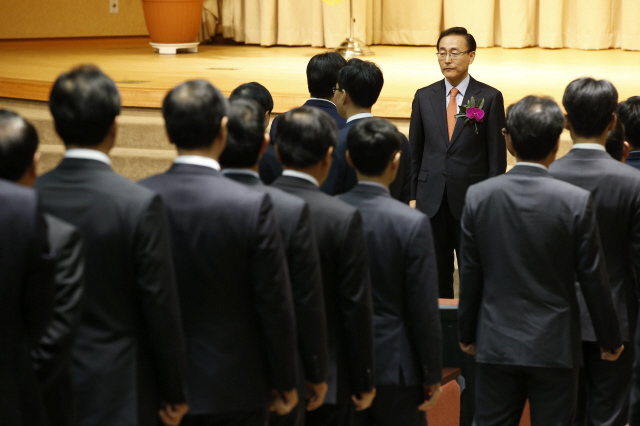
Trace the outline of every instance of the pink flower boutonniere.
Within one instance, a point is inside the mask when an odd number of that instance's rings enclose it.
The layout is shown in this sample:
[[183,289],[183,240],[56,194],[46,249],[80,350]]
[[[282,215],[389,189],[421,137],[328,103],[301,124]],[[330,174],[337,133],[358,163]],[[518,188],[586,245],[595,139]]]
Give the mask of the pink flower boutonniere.
[[467,105],[463,105],[459,107],[459,113],[455,116],[456,118],[465,117],[465,124],[471,121],[475,127],[475,133],[478,134],[477,122],[482,122],[485,112],[481,109],[484,105],[484,98],[481,98],[476,107],[476,103],[474,97],[471,97]]

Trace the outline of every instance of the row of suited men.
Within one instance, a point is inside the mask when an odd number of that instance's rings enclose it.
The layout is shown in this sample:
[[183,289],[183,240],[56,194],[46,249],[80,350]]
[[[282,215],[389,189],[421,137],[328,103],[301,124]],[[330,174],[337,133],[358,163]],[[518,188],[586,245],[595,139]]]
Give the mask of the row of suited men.
[[[437,269],[428,217],[393,198],[400,198],[407,183],[402,158],[406,139],[389,123],[372,117],[352,125],[346,141],[346,162],[354,168],[358,183],[348,192],[333,198],[318,190],[330,172],[338,131],[334,119],[319,108],[301,107],[282,115],[275,130],[275,148],[266,132],[269,111],[258,102],[266,96],[261,85],[243,85],[230,103],[206,80],[186,82],[171,90],[162,104],[168,137],[179,153],[168,172],[134,183],[114,174],[108,154],[115,144],[120,101],[114,82],[94,66],[81,66],[61,75],[52,88],[50,104],[56,130],[67,148],[63,161],[52,171],[37,179],[38,135],[31,124],[10,111],[0,111],[0,289],[5,323],[13,325],[2,332],[0,424],[167,425],[399,425],[427,424],[424,412],[435,404],[440,393],[442,337],[437,298]],[[577,185],[611,175],[625,184],[588,192],[551,178],[547,170],[555,158],[566,117],[551,99],[530,96],[509,107],[505,130],[509,150],[519,161],[511,172],[470,188],[461,222],[460,348],[478,359],[476,424],[515,424],[528,397],[534,425],[569,424],[576,413],[578,373],[594,387],[606,382],[606,393],[616,392],[616,408],[626,424],[633,348],[631,323],[620,327],[620,300],[613,299],[605,263],[611,249],[609,240],[624,241],[614,252],[631,267],[636,242],[627,238],[640,219],[640,173],[608,156],[592,159],[588,155],[601,155],[610,130],[610,146],[624,147],[619,125],[616,133],[617,92],[609,82],[581,78],[567,88],[565,109],[585,111],[570,130],[576,144],[599,144],[603,149],[578,150],[551,166],[553,176],[571,182],[571,170],[578,170]],[[262,185],[258,174],[260,157],[270,149],[285,169],[270,187]],[[349,90],[372,90],[365,85],[343,80],[348,75],[358,80],[353,68],[372,66],[357,60],[345,66],[341,85]],[[627,100],[626,118],[640,120],[640,106]],[[612,399],[597,395],[587,399],[590,407]]]

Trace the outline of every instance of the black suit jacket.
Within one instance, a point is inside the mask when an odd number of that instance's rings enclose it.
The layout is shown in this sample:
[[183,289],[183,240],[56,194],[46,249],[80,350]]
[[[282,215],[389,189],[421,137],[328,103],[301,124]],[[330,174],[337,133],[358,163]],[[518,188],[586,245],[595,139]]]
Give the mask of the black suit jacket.
[[630,151],[625,163],[626,164],[640,170],[640,151]]
[[[336,195],[344,193],[356,186],[357,182],[357,177],[355,169],[348,165],[346,158],[348,132],[360,119],[349,121],[345,126],[338,134],[338,142],[333,152],[332,159],[332,163],[329,174],[321,187],[322,191],[330,195]],[[389,188],[392,197],[406,204],[411,200],[411,149],[408,141],[405,135],[401,133],[402,140],[402,151],[399,169],[396,178],[391,184]]]
[[84,287],[84,251],[83,242],[79,232],[75,227],[49,214],[44,215],[48,230],[48,238],[52,255],[55,262],[55,294],[54,315],[39,343],[31,352],[42,393],[44,405],[50,425],[75,425],[75,402],[72,383],[72,353],[80,321]]
[[582,363],[579,309],[574,283],[577,276],[589,310],[600,346],[609,349],[617,348],[622,344],[618,319],[612,299],[590,194],[586,191],[551,177],[546,170],[530,166],[516,166],[506,174],[476,185],[469,189],[462,219],[459,318],[460,341],[466,343],[476,342],[476,362],[537,367],[576,368]]
[[[636,287],[636,270],[640,271],[640,172],[614,159],[606,152],[588,149],[573,149],[563,157],[553,163],[549,169],[552,176],[587,190],[592,194],[599,231],[614,302],[620,322],[622,339],[627,342],[632,341],[633,336],[629,331],[634,329],[638,308],[638,297]],[[596,336],[582,294],[578,288],[578,298],[581,307],[582,339],[588,341],[596,341]]]
[[39,178],[36,183],[45,211],[77,227],[84,239],[85,251],[85,294],[84,307],[73,354],[78,418],[78,424],[108,424],[155,425],[158,418],[157,412],[162,400],[172,403],[186,402],[186,357],[166,223],[160,196],[116,174],[107,164],[94,160],[65,158],[55,169]]
[[175,163],[168,172],[145,179],[140,183],[163,196],[170,225],[174,260],[188,350],[189,372],[190,413],[195,415],[258,410],[267,407],[270,388],[289,390],[296,387],[295,353],[295,331],[291,292],[282,245],[269,196],[223,177],[221,173],[209,167]]
[[430,222],[427,216],[391,198],[390,194],[383,188],[365,184],[360,184],[338,198],[354,206],[361,212],[368,252],[373,294],[377,385],[399,385],[403,381],[406,386],[438,383],[442,378],[442,333],[438,303],[438,288],[437,271]]
[[361,215],[355,208],[322,192],[310,182],[294,177],[282,176],[274,182],[274,186],[303,199],[308,203],[320,256],[327,323],[329,359],[328,382],[329,388],[326,399],[327,404],[351,404],[351,394],[368,391],[374,387],[375,375],[374,371],[373,346],[372,299],[370,278]]
[[29,352],[31,346],[36,343],[46,328],[53,311],[53,270],[47,240],[47,228],[41,213],[35,191],[14,184],[0,178],[0,227],[1,231],[0,246],[0,330],[0,424],[15,426],[38,426],[47,424]]
[[305,201],[273,187],[265,186],[257,177],[247,174],[230,172],[224,175],[233,180],[266,192],[270,195],[286,254],[295,310],[297,329],[298,346],[304,368],[304,378],[313,383],[325,382],[328,362],[326,323],[319,254],[312,226],[309,208]]
[[409,138],[412,154],[412,169],[413,175],[412,196],[417,202],[417,208],[432,217],[437,213],[446,187],[449,206],[454,218],[461,218],[466,192],[469,186],[486,179],[504,173],[506,169],[506,144],[501,132],[505,124],[504,102],[501,92],[490,86],[471,78],[462,105],[466,105],[472,96],[477,101],[483,98],[485,115],[482,122],[477,124],[478,130],[477,135],[473,123],[464,124],[465,118],[457,119],[451,141],[448,140],[445,84],[444,79],[417,91],[412,106]]
[[[274,147],[275,139],[275,130],[280,116],[276,116],[272,122],[270,130],[270,144],[260,160],[259,167],[259,172],[261,180],[268,185],[270,184],[278,177],[282,174],[282,166],[278,161],[276,156]],[[322,100],[308,99],[303,106],[308,106],[317,108],[329,114],[334,119],[339,131],[346,126],[346,119],[342,118],[338,113],[336,106],[332,103]]]

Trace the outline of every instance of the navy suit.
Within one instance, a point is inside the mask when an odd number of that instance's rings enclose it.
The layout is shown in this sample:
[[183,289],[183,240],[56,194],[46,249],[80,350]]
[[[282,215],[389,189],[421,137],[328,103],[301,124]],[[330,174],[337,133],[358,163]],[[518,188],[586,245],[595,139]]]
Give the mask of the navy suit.
[[625,163],[626,164],[640,170],[640,151],[630,151]]
[[[347,146],[347,138],[349,131],[360,119],[356,119],[347,123],[343,129],[338,132],[338,142],[333,152],[332,159],[332,164],[327,178],[321,187],[322,191],[330,195],[338,195],[349,191],[357,185],[357,177],[355,169],[347,164],[346,156]],[[406,204],[411,200],[411,149],[408,141],[405,135],[401,133],[402,140],[402,151],[399,169],[396,178],[391,184],[389,188],[392,197]]]
[[[270,143],[262,157],[259,164],[259,172],[261,180],[267,185],[271,184],[274,180],[282,174],[282,166],[278,161],[276,156],[274,147],[275,139],[275,130],[280,116],[276,116],[271,124],[270,133]],[[339,131],[346,125],[346,120],[339,115],[335,104],[329,101],[314,99],[308,99],[303,106],[315,107],[329,114],[334,119]]]

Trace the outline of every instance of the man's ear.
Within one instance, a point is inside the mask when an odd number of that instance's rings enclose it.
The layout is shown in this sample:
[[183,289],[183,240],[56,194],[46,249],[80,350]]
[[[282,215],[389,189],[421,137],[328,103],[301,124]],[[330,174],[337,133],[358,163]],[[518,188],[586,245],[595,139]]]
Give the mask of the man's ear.
[[401,151],[396,151],[396,152],[391,162],[390,161],[391,170],[395,170],[399,169],[400,162],[402,153]]
[[568,119],[568,115],[566,113],[564,117],[565,118],[564,125],[564,129],[571,131],[571,125]]
[[227,139],[228,133],[228,126],[227,128],[228,121],[228,117],[224,116],[220,123],[220,128],[218,134],[213,142],[218,145],[221,153],[226,146]]
[[268,133],[264,133],[263,142],[260,150],[260,154],[262,154],[267,150],[270,140],[270,136]]
[[629,142],[625,141],[623,143],[623,161],[629,156],[630,148]]
[[475,57],[475,53],[477,52],[473,51],[469,53],[470,63],[469,61],[470,66],[474,61]]
[[283,164],[282,163],[279,152],[278,145],[276,145],[278,144],[274,145],[274,149],[277,161],[281,164]]
[[329,150],[328,148],[327,153],[325,159],[322,161],[330,163],[331,165],[332,160],[332,156],[334,149],[334,147],[329,147]]
[[611,119],[607,128],[607,131],[611,131],[615,129],[617,122],[618,119],[616,114],[614,113],[612,113],[612,115]]
[[351,167],[355,169],[355,166],[350,156],[350,153],[348,149],[346,152],[346,158],[347,164]]
[[512,144],[511,136],[508,134],[505,135],[506,146],[508,151],[513,157],[517,157],[516,153],[513,147],[513,142]]

